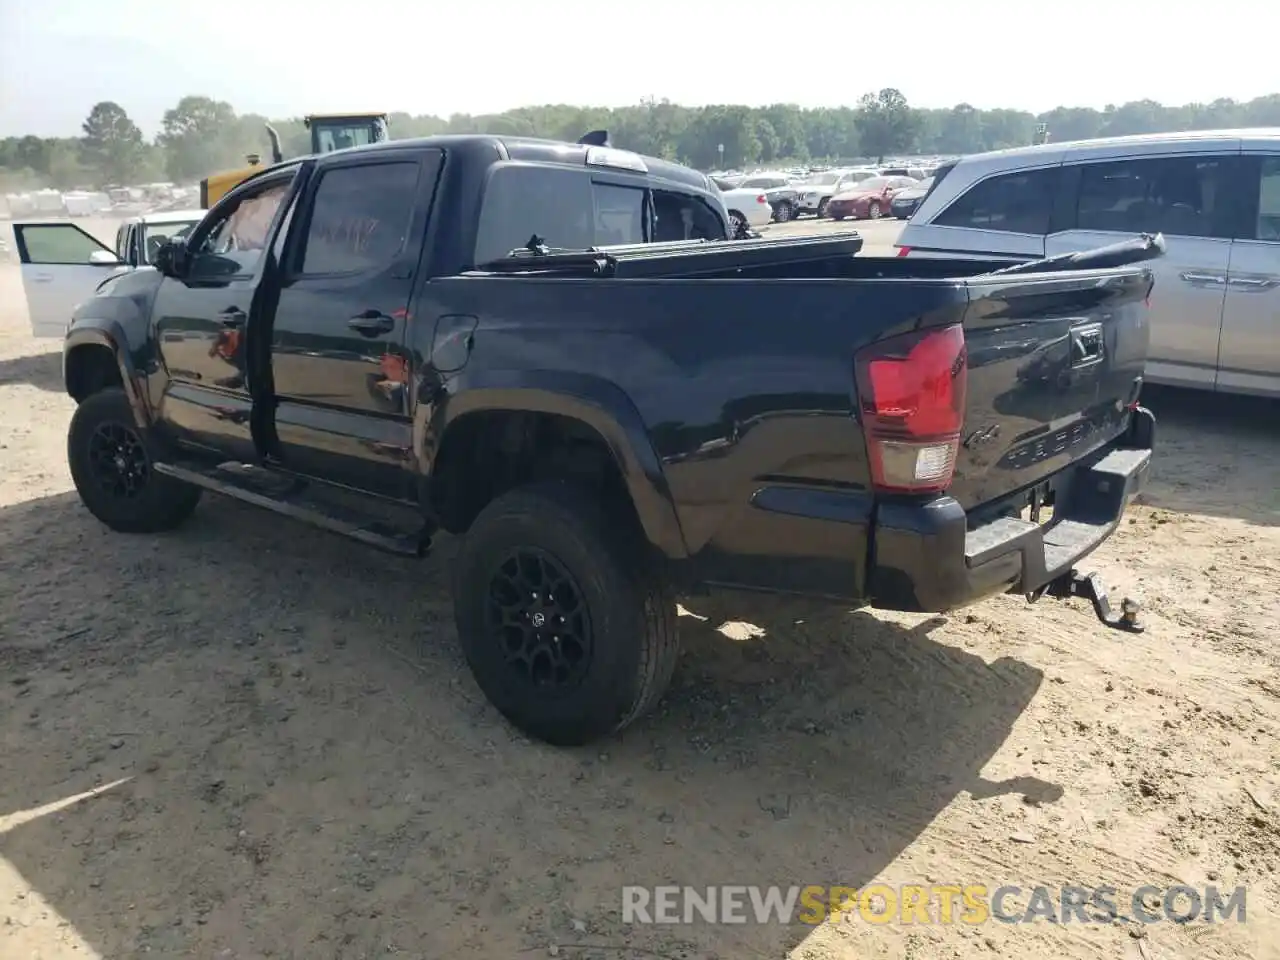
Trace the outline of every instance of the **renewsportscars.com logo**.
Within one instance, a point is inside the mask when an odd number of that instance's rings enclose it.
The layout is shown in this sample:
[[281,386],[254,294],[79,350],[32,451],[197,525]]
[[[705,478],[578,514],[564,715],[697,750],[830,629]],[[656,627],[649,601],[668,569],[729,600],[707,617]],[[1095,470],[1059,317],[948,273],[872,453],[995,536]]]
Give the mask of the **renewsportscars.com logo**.
[[1246,889],[1240,886],[1221,892],[1215,885],[1206,887],[1145,885],[1126,892],[1110,886],[926,885],[871,885],[861,888],[813,885],[804,887],[714,886],[700,888],[676,886],[627,886],[622,889],[622,921],[631,924],[690,924],[801,923],[815,925],[823,922],[860,920],[874,924],[982,924],[994,921],[1010,924],[1040,922],[1109,924],[1119,920],[1149,924],[1165,921],[1177,923],[1246,921]]

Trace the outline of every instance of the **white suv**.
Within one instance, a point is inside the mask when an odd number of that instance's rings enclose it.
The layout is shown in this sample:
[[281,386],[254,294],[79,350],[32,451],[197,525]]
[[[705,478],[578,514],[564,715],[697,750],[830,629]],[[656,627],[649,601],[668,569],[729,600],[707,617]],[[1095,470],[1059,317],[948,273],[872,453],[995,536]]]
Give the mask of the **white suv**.
[[1039,258],[1100,246],[1140,233],[1164,233],[1168,254],[1153,263],[1152,330],[1146,377],[1149,381],[1224,392],[1280,395],[1280,128],[1151,135],[1044,145],[969,156],[938,168],[932,187],[902,231],[897,243],[899,256],[1017,260]]

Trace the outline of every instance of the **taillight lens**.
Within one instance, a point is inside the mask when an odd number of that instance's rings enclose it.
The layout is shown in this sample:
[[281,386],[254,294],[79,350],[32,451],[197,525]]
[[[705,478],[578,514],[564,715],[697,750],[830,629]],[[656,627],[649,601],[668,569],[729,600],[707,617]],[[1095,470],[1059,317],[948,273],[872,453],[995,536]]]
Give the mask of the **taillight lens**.
[[757,197],[757,202],[760,204],[764,204],[768,203],[768,199],[766,195],[762,194]]
[[911,251],[911,247],[907,246],[898,246],[896,256],[900,258],[907,257]]
[[867,443],[873,486],[879,491],[900,493],[924,493],[944,491],[952,481],[964,416],[967,384],[967,359],[963,329],[959,324],[887,339],[863,348],[855,357],[855,379],[860,417]]

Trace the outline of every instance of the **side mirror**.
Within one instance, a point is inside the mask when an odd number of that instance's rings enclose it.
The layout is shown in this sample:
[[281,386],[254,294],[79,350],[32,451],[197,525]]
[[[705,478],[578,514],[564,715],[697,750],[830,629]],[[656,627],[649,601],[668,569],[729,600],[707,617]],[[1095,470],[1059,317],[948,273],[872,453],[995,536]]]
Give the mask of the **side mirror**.
[[122,265],[122,261],[115,255],[105,250],[94,250],[89,257],[89,264],[97,266],[109,266],[113,267]]
[[185,275],[188,263],[186,241],[182,238],[172,238],[164,242],[155,253],[153,260],[153,264],[162,275],[176,279],[180,279]]

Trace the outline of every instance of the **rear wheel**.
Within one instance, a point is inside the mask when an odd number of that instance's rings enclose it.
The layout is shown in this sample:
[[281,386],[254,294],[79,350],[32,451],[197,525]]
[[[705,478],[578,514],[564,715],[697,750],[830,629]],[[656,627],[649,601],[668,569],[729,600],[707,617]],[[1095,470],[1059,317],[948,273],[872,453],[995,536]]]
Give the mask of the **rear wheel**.
[[120,532],[149,533],[172,529],[190,517],[200,499],[201,489],[155,472],[153,468],[156,450],[154,439],[137,427],[130,404],[122,388],[112,387],[91,395],[81,402],[73,415],[68,434],[68,461],[73,481],[83,503],[94,516],[109,527]]
[[826,217],[827,209],[831,198],[823,198],[819,203],[816,212],[816,216],[820,219]]
[[454,587],[455,614],[461,647],[482,692],[512,724],[531,736],[556,745],[579,745],[621,729],[653,707],[669,683],[679,651],[674,597],[665,581],[647,560],[640,536],[584,493],[559,480],[514,490],[496,499],[476,518],[459,554]]
[[744,216],[739,211],[730,211],[729,216],[733,239],[740,239],[746,236],[748,229],[748,225]]

